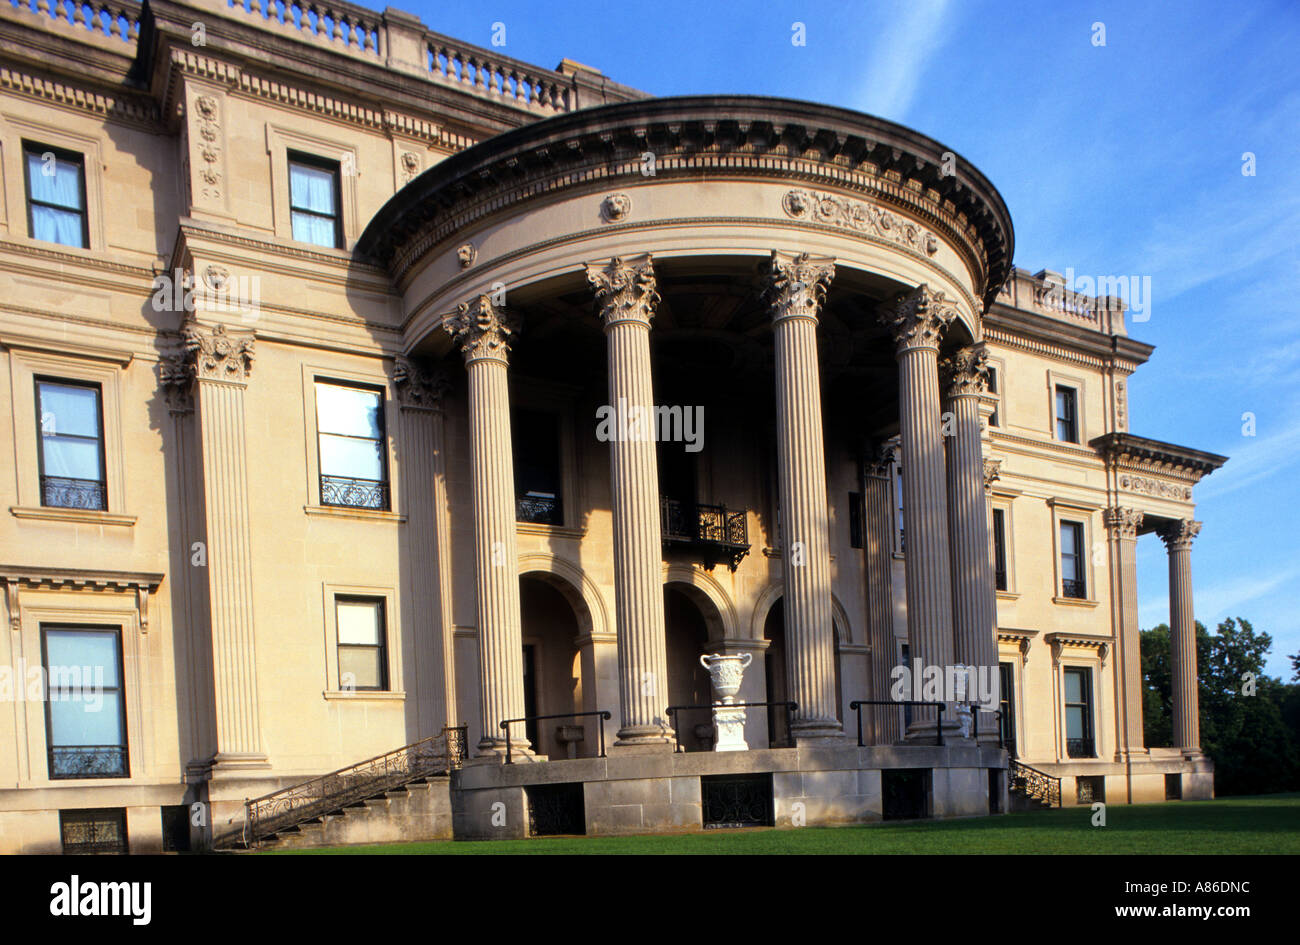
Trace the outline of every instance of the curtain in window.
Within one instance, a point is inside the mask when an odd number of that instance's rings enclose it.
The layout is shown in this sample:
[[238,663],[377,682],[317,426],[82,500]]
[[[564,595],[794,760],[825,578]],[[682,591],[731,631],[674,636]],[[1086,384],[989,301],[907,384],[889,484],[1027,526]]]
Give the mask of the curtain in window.
[[293,239],[333,248],[336,244],[335,174],[331,171],[299,164],[290,164],[290,177]]
[[94,389],[41,383],[39,387],[39,410],[45,475],[97,481],[102,481],[98,394]]
[[60,244],[79,247],[84,245],[82,168],[76,163],[64,160],[46,161],[41,154],[29,153],[27,157],[33,232],[33,238]]
[[121,681],[119,675],[118,642],[116,633],[88,630],[51,630],[46,633],[46,665],[49,681],[50,747],[125,746],[126,742],[123,726]]
[[316,388],[318,429],[320,436],[320,474],[379,481],[384,479],[383,436],[380,415],[381,400],[378,393],[319,383]]

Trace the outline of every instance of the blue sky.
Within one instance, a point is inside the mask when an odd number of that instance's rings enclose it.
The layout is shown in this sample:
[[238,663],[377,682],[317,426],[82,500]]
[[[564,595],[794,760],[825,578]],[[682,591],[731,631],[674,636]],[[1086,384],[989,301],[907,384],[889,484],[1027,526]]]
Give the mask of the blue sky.
[[[1151,277],[1150,319],[1129,329],[1158,350],[1131,381],[1130,428],[1134,433],[1228,455],[1232,461],[1197,487],[1198,518],[1205,522],[1193,556],[1197,617],[1211,627],[1227,616],[1243,616],[1275,637],[1270,672],[1290,676],[1286,654],[1300,651],[1300,501],[1300,236],[1300,4],[1294,0],[1232,3],[910,2],[804,3],[772,2],[502,2],[438,4],[398,1],[436,31],[489,47],[494,22],[505,24],[505,54],[548,67],[567,56],[653,94],[744,93],[803,98],[866,111],[908,125],[950,146],[988,175],[1008,203],[1017,233],[1016,263],[1026,269]],[[1157,537],[1138,542],[1141,626],[1168,619],[1166,555]],[[805,24],[806,46],[791,43],[794,22]],[[1244,152],[1255,154],[1256,176],[1242,175]],[[1094,22],[1105,24],[1105,47],[1093,46]],[[1255,436],[1243,436],[1243,413],[1255,417]]]

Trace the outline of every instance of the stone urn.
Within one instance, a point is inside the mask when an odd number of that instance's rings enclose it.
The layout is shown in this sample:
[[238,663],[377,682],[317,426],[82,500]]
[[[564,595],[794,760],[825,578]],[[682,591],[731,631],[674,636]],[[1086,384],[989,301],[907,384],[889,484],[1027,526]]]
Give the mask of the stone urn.
[[752,660],[752,654],[744,654],[701,655],[700,663],[709,671],[713,688],[720,704],[713,709],[715,730],[714,751],[747,751],[747,744],[744,738],[745,708],[731,706],[740,688],[744,670]]
[[700,657],[700,663],[710,674],[713,688],[721,703],[730,705],[740,689],[744,669],[752,662],[752,653],[741,654],[705,654]]

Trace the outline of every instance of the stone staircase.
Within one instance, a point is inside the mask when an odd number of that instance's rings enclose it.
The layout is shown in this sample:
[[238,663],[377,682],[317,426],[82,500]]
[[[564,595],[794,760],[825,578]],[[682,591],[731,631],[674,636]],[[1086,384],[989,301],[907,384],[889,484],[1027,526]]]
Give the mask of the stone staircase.
[[1062,803],[1060,779],[1011,758],[1008,767],[1009,810],[1015,812],[1020,811],[1047,810],[1060,807]]
[[444,776],[417,781],[356,803],[341,810],[284,829],[261,841],[258,850],[296,850],[340,846],[452,839],[452,814],[449,778]]

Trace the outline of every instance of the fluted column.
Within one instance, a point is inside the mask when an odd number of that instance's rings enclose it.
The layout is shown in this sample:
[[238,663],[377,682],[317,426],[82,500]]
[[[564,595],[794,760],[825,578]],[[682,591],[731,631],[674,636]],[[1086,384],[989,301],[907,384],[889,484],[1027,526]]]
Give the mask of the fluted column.
[[[485,295],[461,305],[446,325],[465,358],[468,377],[471,467],[474,519],[476,595],[479,650],[481,720],[483,734],[478,747],[480,754],[491,754],[506,749],[500,721],[524,716],[522,641],[516,543],[515,502],[508,380],[508,358],[510,342],[517,329],[514,319]],[[520,723],[511,727],[512,750],[526,751],[529,745]]]
[[218,769],[267,767],[267,758],[261,739],[259,693],[256,667],[253,576],[244,396],[253,364],[254,344],[252,332],[228,333],[224,325],[207,328],[190,321],[184,328],[187,362],[197,385],[195,397],[201,448],[217,750],[213,760]]
[[826,478],[817,338],[818,314],[834,272],[834,260],[773,252],[767,271],[764,298],[770,307],[774,338],[779,491],[782,521],[782,558],[787,667],[789,697],[798,704],[792,728],[797,739],[842,735],[842,727],[836,713],[834,628],[832,623]]
[[[906,581],[910,657],[944,674],[953,661],[954,645],[944,444],[942,439],[938,376],[938,350],[941,333],[957,314],[941,293],[922,285],[909,292],[902,293],[881,307],[880,317],[894,337],[899,370],[899,403],[903,494],[906,525]],[[921,707],[913,715],[912,735],[934,734],[936,712]],[[945,710],[945,726],[956,724],[951,706]],[[923,698],[925,693],[912,693],[915,699]]]
[[1167,547],[1169,563],[1171,681],[1172,729],[1174,746],[1187,751],[1199,751],[1198,678],[1196,639],[1191,568],[1191,545],[1201,528],[1201,522],[1185,519],[1172,522],[1159,531]]
[[1108,535],[1112,596],[1112,619],[1117,635],[1117,648],[1120,657],[1116,666],[1121,722],[1119,742],[1121,753],[1131,754],[1144,752],[1143,707],[1143,686],[1138,615],[1136,549],[1138,531],[1143,524],[1143,512],[1131,508],[1115,506],[1107,509],[1105,515]]
[[[884,700],[890,697],[892,674],[897,658],[891,588],[892,524],[893,494],[892,469],[895,453],[893,446],[886,446],[869,455],[865,463],[864,508],[865,560],[868,626],[871,651],[870,659],[873,700]],[[877,745],[893,744],[901,739],[901,707],[872,706],[871,743]]]
[[658,298],[651,256],[627,260],[616,257],[605,264],[587,266],[587,278],[594,290],[607,339],[610,406],[629,422],[611,438],[610,456],[614,549],[615,602],[622,720],[615,746],[669,745],[674,737],[666,716],[668,693],[663,594],[659,488],[653,414],[654,403],[649,342],[650,324]]
[[[404,506],[407,513],[407,547],[405,577],[411,590],[411,616],[408,622],[414,633],[413,653],[415,677],[421,681],[421,697],[415,709],[419,734],[432,734],[445,725],[456,725],[454,638],[449,613],[449,570],[447,558],[445,495],[443,459],[443,400],[451,385],[442,370],[433,370],[400,355],[395,361],[393,379],[401,420]],[[435,697],[434,677],[439,677],[441,693]]]
[[958,351],[942,364],[953,421],[953,435],[948,439],[947,461],[950,540],[953,590],[954,652],[956,663],[980,668],[986,679],[994,679],[997,671],[995,639],[995,584],[990,548],[988,498],[985,487],[980,410],[981,396],[987,389],[987,356],[983,348],[965,348]]

